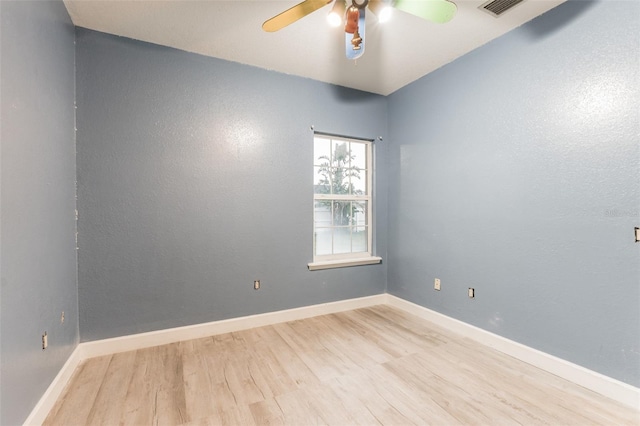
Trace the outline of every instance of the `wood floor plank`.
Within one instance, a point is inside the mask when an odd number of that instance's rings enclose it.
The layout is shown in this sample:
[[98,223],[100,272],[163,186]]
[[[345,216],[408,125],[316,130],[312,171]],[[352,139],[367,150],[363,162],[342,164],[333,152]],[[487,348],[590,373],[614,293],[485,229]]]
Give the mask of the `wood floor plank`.
[[360,323],[363,331],[362,335],[367,337],[369,340],[377,345],[394,358],[405,356],[420,351],[421,347],[410,342],[402,337],[388,332],[383,324],[376,323],[376,318],[369,315],[367,309],[362,309],[344,313],[346,318],[352,320],[352,324]]
[[169,344],[158,347],[159,355],[159,362],[155,364],[155,376],[159,379],[156,383],[156,394],[154,414],[154,424],[159,424],[174,425],[184,423],[188,418],[186,407],[182,358],[179,343]]
[[[490,418],[508,418],[522,424],[543,424],[548,423],[544,416],[537,416],[527,410],[527,405],[524,400],[519,399],[518,395],[528,390],[521,387],[519,392],[509,395],[503,388],[494,386],[494,383],[502,383],[501,379],[487,381],[485,374],[478,374],[477,369],[472,366],[466,368],[458,363],[452,363],[447,353],[442,351],[424,352],[414,355],[418,367],[426,373],[443,379],[454,389],[470,389],[470,393],[465,396],[474,406],[482,406]],[[519,381],[516,377],[504,378],[510,381],[516,386]],[[482,367],[483,373],[488,369],[483,366]],[[463,396],[455,392],[456,397]]]
[[[318,355],[317,351],[323,351],[324,347],[318,343],[314,337],[310,335],[310,345],[305,344],[304,339],[295,332],[295,324],[291,323],[286,323],[282,324],[277,324],[273,326],[285,343],[282,349],[288,362],[295,364],[294,368],[297,373],[296,383],[300,384],[311,384],[316,383],[324,377],[339,374],[339,367],[330,365],[328,358],[324,360]],[[287,368],[290,375],[292,368]]]
[[349,348],[350,352],[358,352],[360,364],[365,368],[372,365],[377,365],[395,358],[384,350],[374,341],[366,336],[366,327],[360,325],[359,323],[350,321],[343,314],[332,314],[324,316],[327,328],[337,330],[338,334],[336,340],[344,347]]
[[321,341],[325,349],[329,351],[333,356],[338,357],[341,361],[343,370],[340,374],[347,374],[356,373],[360,370],[372,367],[389,359],[389,357],[375,345],[362,338],[359,334],[345,323],[340,321],[340,317],[335,317],[328,315],[310,319],[309,323],[312,324],[316,334],[322,336]]
[[254,420],[251,412],[249,406],[245,405],[237,405],[235,406],[230,406],[226,408],[220,412],[221,424],[223,425],[236,426],[240,425],[247,426],[251,426],[256,424]]
[[228,357],[223,367],[224,371],[225,382],[237,405],[248,405],[265,399],[256,382],[252,374],[248,364],[248,359],[239,355],[236,359]]
[[133,367],[135,360],[135,351],[113,354],[99,389],[95,397],[95,401],[87,418],[87,424],[92,425],[109,425],[119,423],[121,417],[123,413],[124,404],[130,379],[133,372]]
[[[361,392],[355,392],[352,384],[356,377],[344,377],[335,379],[327,383],[327,384],[348,409],[350,414],[355,421],[355,424],[368,425],[379,425],[381,424],[375,416],[362,401],[361,396],[362,396]],[[358,374],[365,374],[364,371]]]
[[256,424],[261,425],[285,425],[284,414],[282,410],[275,399],[271,398],[266,400],[257,402],[250,405],[250,410]]
[[251,340],[254,347],[250,364],[251,371],[255,374],[259,371],[266,382],[268,389],[264,387],[265,383],[258,381],[261,390],[266,398],[273,397],[297,389],[297,385],[295,378],[292,378],[283,364],[287,362],[287,357],[291,357],[290,349],[275,330],[271,327],[261,327],[247,331],[247,338]]
[[[591,409],[585,405],[586,401],[580,398],[569,398],[561,404],[557,404],[557,400],[567,395],[564,391],[556,392],[552,385],[558,378],[541,370],[514,359],[504,354],[481,347],[474,351],[469,351],[469,345],[476,345],[463,339],[452,341],[444,348],[445,352],[444,356],[448,358],[455,354],[457,365],[456,371],[458,375],[446,375],[450,380],[454,380],[468,370],[480,379],[485,391],[493,390],[498,398],[502,399],[502,404],[515,404],[519,413],[526,412],[530,416],[546,419],[552,423],[557,423],[561,418],[571,417],[577,422],[586,422],[599,419],[599,415],[586,418],[582,414]],[[491,383],[498,383],[499,387],[494,387]],[[569,383],[561,379],[561,383]],[[433,359],[431,363],[438,364]]]
[[303,424],[318,425],[325,424],[318,409],[313,403],[313,395],[310,395],[307,389],[308,385],[302,385],[299,389],[276,397],[275,399],[283,413],[285,423],[289,425]]
[[78,425],[87,424],[87,419],[93,407],[93,403],[87,405],[87,401],[93,401],[98,393],[112,357],[113,356],[110,355],[87,360],[80,365],[78,370],[74,374],[62,395],[53,408],[43,424],[46,425]]
[[157,355],[157,348],[149,348],[135,351],[135,360],[133,370],[124,403],[124,411],[122,417],[121,423],[129,425],[140,425],[144,424],[149,425],[153,423],[153,412],[155,401],[155,390],[156,386],[153,374],[155,374],[153,367],[154,360]]
[[[403,346],[415,345],[413,352],[419,351],[424,349],[425,345],[432,347],[437,346],[446,342],[446,340],[441,339],[437,333],[427,331],[421,327],[418,322],[412,321],[406,317],[395,317],[398,320],[394,320],[393,311],[368,308],[361,309],[363,310],[354,311],[354,314],[360,314],[370,319],[373,326],[381,330],[383,335],[395,336],[401,341]],[[400,319],[404,318],[404,321]]]
[[640,412],[632,409],[407,313],[388,306],[377,306],[219,335],[87,360],[80,365],[45,421],[45,425],[166,425],[199,426],[222,425],[487,425],[640,425]]
[[420,417],[411,413],[408,417],[402,413],[407,412],[412,410],[405,410],[405,406],[395,406],[392,401],[387,400],[380,392],[380,388],[369,382],[364,383],[360,382],[357,384],[353,382],[351,377],[346,376],[335,379],[347,387],[356,394],[359,402],[371,415],[378,423],[385,425],[405,425],[422,424],[416,421]]
[[207,361],[203,356],[203,352],[202,348],[207,339],[197,339],[180,343],[182,356],[185,394],[185,402],[188,415],[188,421],[193,421],[213,416],[217,413],[214,403],[213,383],[209,374]]
[[480,408],[471,402],[470,393],[467,389],[455,386],[436,375],[430,374],[426,375],[427,379],[426,381],[423,375],[416,375],[415,371],[423,371],[413,355],[386,363],[385,366],[390,372],[409,387],[413,389],[421,395],[428,397],[447,412],[461,424],[471,424],[476,423],[487,424],[491,423],[491,416]]

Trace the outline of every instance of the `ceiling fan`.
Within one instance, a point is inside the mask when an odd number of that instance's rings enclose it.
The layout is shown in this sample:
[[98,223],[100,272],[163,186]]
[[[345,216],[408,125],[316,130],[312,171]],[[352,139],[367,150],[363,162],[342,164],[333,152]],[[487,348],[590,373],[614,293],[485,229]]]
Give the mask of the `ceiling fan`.
[[305,0],[298,4],[265,21],[262,26],[263,30],[267,32],[275,32],[291,24],[334,1],[334,4],[328,16],[328,20],[331,25],[336,27],[342,25],[345,21],[345,37],[346,55],[348,59],[356,59],[364,54],[365,40],[365,11],[366,7],[378,17],[379,22],[389,21],[394,8],[430,21],[438,23],[444,23],[450,21],[454,16],[458,8],[453,2],[446,0],[360,0]]

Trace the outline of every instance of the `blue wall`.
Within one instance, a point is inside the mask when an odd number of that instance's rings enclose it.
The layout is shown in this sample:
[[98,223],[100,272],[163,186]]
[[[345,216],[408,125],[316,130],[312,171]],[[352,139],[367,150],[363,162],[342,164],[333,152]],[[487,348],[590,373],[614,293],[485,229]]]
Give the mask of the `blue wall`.
[[[386,98],[77,28],[77,97],[74,91],[74,32],[61,2],[1,2],[1,34],[1,319],[0,424],[22,423],[78,342],[79,321],[84,341],[374,294],[388,292],[636,386],[640,385],[640,263],[632,232],[640,216],[639,33],[640,5],[629,1],[569,2]],[[311,259],[312,180],[307,160],[312,156],[312,125],[320,131],[385,140],[376,144],[376,253],[385,259],[382,265],[309,272],[305,266]],[[76,285],[75,172],[79,179],[79,277]],[[74,98],[77,102],[78,158],[74,155]],[[49,332],[50,349],[40,350],[40,334]],[[442,278],[442,292],[432,290],[433,278]],[[252,291],[252,280],[262,279],[263,290]],[[466,298],[467,287],[476,287],[476,299]],[[63,309],[68,321],[59,324]]]
[[[312,260],[312,176],[313,134],[311,124],[319,131],[369,138],[386,137],[387,102],[384,97],[78,28],[76,38],[78,125],[79,287],[81,340],[85,341],[383,293],[386,285],[386,264],[309,272],[306,264]],[[386,143],[376,143],[376,254],[386,257]],[[253,290],[254,279],[261,279],[262,290]]]
[[[640,196],[639,108],[640,102],[640,3],[623,1],[569,2],[402,89],[389,97],[390,148],[388,292],[474,325],[636,386],[640,385],[640,244],[634,243],[633,228],[639,224]],[[433,291],[433,279],[442,279],[442,292]],[[467,298],[467,287],[475,287],[476,299]]]
[[[74,29],[62,2],[0,1],[1,34],[1,133],[1,257],[0,322],[1,326],[0,425],[15,425],[24,421],[78,343],[77,276],[75,240],[74,45]],[[45,352],[41,348],[41,334],[47,331],[50,346]],[[62,310],[67,318],[61,323]]]

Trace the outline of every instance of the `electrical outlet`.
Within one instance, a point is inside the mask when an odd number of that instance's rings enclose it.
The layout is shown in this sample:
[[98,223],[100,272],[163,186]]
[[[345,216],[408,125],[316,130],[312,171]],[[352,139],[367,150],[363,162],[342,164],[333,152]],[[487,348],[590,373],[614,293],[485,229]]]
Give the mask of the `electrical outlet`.
[[255,280],[254,283],[254,290],[259,290],[260,288],[260,280]]
[[42,350],[46,350],[48,346],[48,339],[47,332],[43,332],[45,333],[42,336]]
[[468,294],[469,298],[474,298],[475,296],[475,292],[474,288],[469,288],[468,290]]
[[441,289],[441,280],[437,278],[435,278],[434,285],[434,289],[440,291]]
[[62,311],[60,320],[61,324],[63,324],[65,320],[65,313],[66,312]]

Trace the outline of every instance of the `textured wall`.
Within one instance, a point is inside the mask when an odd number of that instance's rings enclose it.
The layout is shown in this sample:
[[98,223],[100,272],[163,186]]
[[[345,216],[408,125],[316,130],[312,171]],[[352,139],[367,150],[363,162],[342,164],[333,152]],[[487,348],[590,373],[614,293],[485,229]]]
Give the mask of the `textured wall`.
[[[1,269],[0,308],[1,316],[0,425],[22,424],[78,343],[78,326],[75,233],[75,150],[74,127],[74,30],[62,2],[1,1],[1,69],[0,73],[1,109]],[[45,352],[41,348],[41,334],[47,331],[50,346]],[[62,310],[66,317],[64,324],[60,322]]]
[[[571,1],[391,95],[389,107],[390,139],[389,292],[445,314],[636,386],[640,385],[640,244],[634,243],[633,228],[640,225],[640,116],[640,32],[640,3],[624,1],[588,2]],[[433,291],[433,278],[442,278],[442,292]],[[476,287],[476,299],[467,298],[467,287]]]
[[[79,283],[81,341],[92,340],[382,293],[386,284],[386,264],[309,272],[306,265],[312,260],[312,124],[316,130],[370,138],[386,135],[386,98],[378,96],[82,29],[76,31],[78,127]],[[377,161],[376,254],[386,256],[386,195],[385,143],[376,144]],[[253,291],[253,279],[262,280],[262,290]]]

